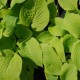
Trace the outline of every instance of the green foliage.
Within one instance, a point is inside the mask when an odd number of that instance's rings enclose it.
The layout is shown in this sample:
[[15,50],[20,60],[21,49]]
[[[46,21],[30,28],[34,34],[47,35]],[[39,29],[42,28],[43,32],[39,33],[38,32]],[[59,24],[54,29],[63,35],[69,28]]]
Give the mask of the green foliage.
[[[0,0],[0,80],[34,80],[34,73],[36,68],[37,70],[39,66],[40,67],[44,69],[44,72],[46,80],[76,80],[80,79],[79,74],[78,74],[80,71],[80,11],[77,6],[78,0],[58,0],[58,5],[56,5],[55,0],[9,0],[11,1],[9,4],[8,0]],[[59,4],[64,11],[61,15],[60,15],[58,7]]]

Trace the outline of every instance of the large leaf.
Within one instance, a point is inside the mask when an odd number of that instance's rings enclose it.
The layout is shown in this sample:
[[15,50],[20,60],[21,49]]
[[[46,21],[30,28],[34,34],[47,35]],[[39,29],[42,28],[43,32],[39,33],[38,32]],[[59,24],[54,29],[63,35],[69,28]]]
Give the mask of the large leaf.
[[8,15],[4,16],[2,23],[4,27],[4,30],[3,35],[6,37],[8,37],[12,35],[14,31],[16,23],[17,17],[12,16]]
[[77,9],[77,4],[78,0],[58,0],[59,3],[62,8],[66,10],[73,10]]
[[80,15],[72,13],[69,13],[67,12],[64,19],[64,23],[67,31],[71,34],[76,38],[80,38],[80,21],[79,23],[80,19]]
[[21,9],[20,14],[20,23],[24,24],[26,26],[30,26],[30,24],[32,28],[36,29],[36,31],[40,31],[44,29],[48,23],[49,21],[49,13],[46,1],[44,0],[28,0],[23,6]]
[[0,0],[0,9],[6,6],[7,0]]
[[77,69],[75,65],[74,64],[70,64],[66,63],[62,66],[61,73],[61,77],[60,75],[61,80],[77,80]]
[[41,48],[43,53],[43,62],[45,70],[45,72],[46,72],[51,75],[60,75],[61,68],[62,64],[60,59],[58,55],[57,54],[50,45],[46,44],[41,44]]
[[18,43],[18,46],[22,49],[20,50],[20,54],[22,57],[26,57],[30,59],[36,64],[39,66],[42,66],[42,52],[40,46],[38,42],[35,38],[31,38],[31,39],[25,42],[26,43],[20,43],[22,44]]
[[0,51],[2,52],[2,56],[0,56],[0,80],[20,80],[19,76],[21,72],[22,66],[22,61],[20,57],[16,52],[14,55],[14,52],[10,50],[2,50],[4,51]]
[[74,62],[80,72],[80,61],[79,63],[80,59],[80,40],[79,40],[77,41],[73,44],[71,55],[71,58],[73,62]]
[[64,50],[63,43],[62,39],[60,39],[56,37],[55,37],[50,41],[50,45],[54,48],[55,48],[56,51],[60,58],[61,58],[62,62],[63,62],[67,61],[65,59],[65,54]]

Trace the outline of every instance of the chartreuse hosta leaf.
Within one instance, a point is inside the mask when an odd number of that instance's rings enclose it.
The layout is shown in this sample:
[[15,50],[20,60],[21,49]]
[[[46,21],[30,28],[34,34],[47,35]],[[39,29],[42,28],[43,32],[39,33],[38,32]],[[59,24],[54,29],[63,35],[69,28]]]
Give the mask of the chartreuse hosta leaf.
[[57,36],[64,36],[67,32],[65,30],[65,25],[63,25],[63,19],[58,17],[56,18],[55,19],[55,27],[54,25],[50,25],[48,28],[48,30],[52,35]]
[[65,10],[73,10],[77,9],[77,4],[78,0],[58,0],[59,3],[61,7]]
[[30,26],[34,29],[36,29],[36,31],[40,31],[44,29],[47,25],[49,21],[49,10],[48,9],[46,0],[28,0],[22,7],[20,11],[20,23],[24,24],[24,25],[29,27]]
[[65,59],[65,54],[64,50],[63,43],[62,39],[60,39],[56,37],[55,37],[50,41],[50,45],[54,48],[55,48],[56,51],[60,58],[61,58],[62,62],[63,62],[67,61]]
[[16,41],[15,37],[14,36],[6,37],[3,36],[0,40],[0,50],[7,49],[13,49],[15,47]]
[[1,51],[2,55],[0,55],[0,80],[20,80],[20,78],[19,78],[22,68],[22,60],[18,54],[13,52],[14,51],[8,50],[10,49],[6,49]]
[[66,34],[63,38],[63,43],[65,52],[67,52],[67,53],[72,51],[72,49],[74,42],[78,41],[76,40],[79,40],[70,34]]
[[0,0],[0,9],[6,6],[7,0]]
[[8,14],[9,9],[8,9],[2,8],[4,9],[0,9],[0,18],[2,18],[6,15]]
[[2,22],[4,29],[3,35],[6,37],[8,37],[12,35],[14,31],[16,23],[17,17],[12,16],[8,15],[6,15],[6,17],[5,15],[2,21]]
[[76,38],[80,38],[80,21],[79,23],[80,19],[80,15],[79,14],[69,13],[67,12],[65,15],[64,21],[66,29],[66,30]]
[[64,65],[62,66],[60,78],[62,78],[59,80],[77,80],[77,69],[75,65],[71,63],[72,64],[64,63]]
[[16,44],[20,47],[21,50],[19,51],[21,56],[24,57],[26,57],[30,59],[36,64],[39,66],[42,66],[42,52],[40,46],[38,42],[35,38],[32,37],[32,38],[24,43],[20,43]]
[[61,67],[62,67],[62,63],[58,55],[57,54],[50,45],[46,44],[41,44],[41,48],[43,53],[43,63],[45,70],[46,73],[50,75],[60,75]]
[[77,67],[77,68],[80,72],[80,61],[79,63],[80,59],[80,40],[76,41],[73,45],[71,54],[71,58],[74,63]]
[[12,8],[16,3],[21,3],[25,1],[26,0],[12,0],[11,3],[10,7]]
[[50,21],[53,25],[54,24],[54,20],[57,14],[57,8],[54,2],[54,0],[47,0],[47,3],[50,14]]
[[52,35],[47,31],[43,31],[45,32],[40,33],[37,38],[38,40],[39,41],[43,43],[49,43],[53,37],[53,35]]
[[17,24],[16,26],[15,33],[17,37],[17,38],[22,39],[29,39],[32,35],[32,33],[30,29],[25,27],[26,26],[20,25],[22,24]]
[[46,72],[45,71],[46,80],[58,80],[58,76],[56,76],[49,74]]

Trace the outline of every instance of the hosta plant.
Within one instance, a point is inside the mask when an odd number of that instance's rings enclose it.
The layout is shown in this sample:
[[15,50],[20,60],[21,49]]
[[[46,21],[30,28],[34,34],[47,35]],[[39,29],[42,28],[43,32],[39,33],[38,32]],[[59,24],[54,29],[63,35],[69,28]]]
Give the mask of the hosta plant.
[[[41,68],[44,70],[45,80],[79,80],[80,78],[80,11],[78,6],[79,2],[79,0],[0,0],[0,80],[36,80],[34,76],[35,70],[36,69]],[[63,9],[63,11],[61,14],[59,7]],[[39,79],[40,78],[36,79],[39,80]]]

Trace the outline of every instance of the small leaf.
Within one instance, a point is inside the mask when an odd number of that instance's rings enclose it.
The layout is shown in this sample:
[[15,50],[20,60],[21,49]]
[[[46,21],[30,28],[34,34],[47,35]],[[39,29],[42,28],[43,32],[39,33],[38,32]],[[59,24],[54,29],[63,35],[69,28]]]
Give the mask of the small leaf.
[[12,16],[8,15],[6,15],[3,19],[2,24],[3,22],[4,30],[3,35],[6,37],[8,37],[12,35],[14,31],[16,23],[17,17]]

